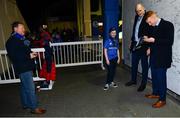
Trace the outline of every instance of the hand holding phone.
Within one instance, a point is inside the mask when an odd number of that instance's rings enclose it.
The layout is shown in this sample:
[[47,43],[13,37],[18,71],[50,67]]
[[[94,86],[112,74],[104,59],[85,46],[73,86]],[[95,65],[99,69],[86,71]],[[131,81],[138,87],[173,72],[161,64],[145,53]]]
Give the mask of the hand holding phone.
[[36,57],[37,57],[37,53],[36,52],[32,52],[31,54],[30,52],[30,58],[32,59]]

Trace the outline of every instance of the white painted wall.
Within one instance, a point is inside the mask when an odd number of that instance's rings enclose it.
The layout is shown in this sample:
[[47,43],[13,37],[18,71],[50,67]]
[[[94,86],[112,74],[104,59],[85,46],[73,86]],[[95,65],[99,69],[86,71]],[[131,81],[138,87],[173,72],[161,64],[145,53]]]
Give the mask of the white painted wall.
[[[158,14],[161,17],[172,22],[174,24],[175,28],[175,41],[173,47],[173,62],[172,66],[168,71],[168,75],[167,73],[168,78],[167,82],[168,84],[168,88],[179,95],[180,95],[180,39],[179,41],[180,35],[180,0],[123,0],[123,42],[124,50],[123,52],[125,63],[126,64],[130,66],[131,66],[130,59],[131,61],[130,54],[128,48],[132,32],[132,30],[134,18],[135,13],[134,10],[135,5],[139,2],[142,2],[145,6],[147,10],[155,10]],[[138,69],[141,71],[141,68]]]

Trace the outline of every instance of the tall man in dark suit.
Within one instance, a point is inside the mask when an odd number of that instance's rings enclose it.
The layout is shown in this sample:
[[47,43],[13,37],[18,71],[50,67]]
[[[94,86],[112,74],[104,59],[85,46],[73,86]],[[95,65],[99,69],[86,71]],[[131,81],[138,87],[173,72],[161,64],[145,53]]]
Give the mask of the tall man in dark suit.
[[138,67],[139,62],[141,59],[142,73],[142,81],[140,87],[138,89],[139,92],[143,91],[146,87],[148,75],[148,58],[147,54],[148,46],[144,44],[145,45],[139,45],[142,40],[143,36],[147,35],[149,26],[148,25],[145,21],[144,17],[145,13],[145,9],[143,5],[141,4],[137,4],[135,9],[136,13],[133,29],[133,34],[132,34],[130,50],[132,54],[132,59],[131,76],[131,80],[125,84],[127,86],[136,85],[137,81],[137,77]]
[[146,15],[145,16],[146,21],[149,25],[153,27],[151,33],[152,34],[148,37],[145,37],[144,40],[145,42],[152,43],[151,48],[150,60],[152,76],[152,87],[153,91],[152,94],[149,94],[145,96],[148,98],[156,98],[159,100],[154,104],[151,106],[155,108],[160,108],[166,104],[166,99],[167,81],[166,83],[167,76],[166,78],[167,69],[171,67],[172,59],[172,47],[174,40],[174,27],[172,23],[163,19],[158,17],[156,13],[153,11],[148,11]]

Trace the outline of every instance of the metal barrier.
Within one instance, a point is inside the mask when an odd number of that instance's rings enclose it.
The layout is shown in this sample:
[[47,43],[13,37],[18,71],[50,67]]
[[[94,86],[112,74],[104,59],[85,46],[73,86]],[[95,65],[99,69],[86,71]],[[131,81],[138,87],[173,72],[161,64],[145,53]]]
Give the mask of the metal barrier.
[[103,62],[103,41],[77,41],[79,42],[74,42],[56,43],[51,43],[51,47],[53,48],[54,52],[54,60],[57,68],[58,67],[64,67],[73,66],[86,65],[97,64],[101,64],[102,69],[104,69]]
[[[0,73],[1,71],[0,76],[0,84],[15,83],[21,82],[20,81],[20,79],[16,76],[13,65],[11,63],[8,58],[7,53],[7,51],[5,50],[0,50]],[[40,81],[45,80],[44,78],[40,78],[38,74],[39,69],[43,68],[42,67],[41,59],[42,55],[44,58],[44,52],[45,52],[44,48],[35,48],[37,49],[32,49],[33,52],[37,52],[38,53],[38,57],[34,60],[36,64],[36,68],[37,67],[33,74],[34,75],[33,79],[35,80],[33,81]]]
[[[105,69],[103,65],[103,41],[80,41],[79,42],[75,42],[55,43],[51,43],[50,45],[53,49],[53,53],[54,61],[56,65],[56,67],[61,67],[76,66],[83,65],[100,64],[102,69],[104,70]],[[9,60],[7,56],[7,54],[6,50],[0,50],[0,84],[15,83],[20,82],[19,78],[15,75],[14,69],[13,66]],[[38,74],[40,69],[42,68],[42,58],[43,60],[45,56],[44,55],[45,49],[43,48],[35,48],[37,49],[32,49],[33,52],[37,52],[38,53],[38,57],[34,60],[36,64],[37,67],[35,71],[34,72],[34,78],[33,76],[34,81],[38,81],[45,80],[45,78],[40,78]]]

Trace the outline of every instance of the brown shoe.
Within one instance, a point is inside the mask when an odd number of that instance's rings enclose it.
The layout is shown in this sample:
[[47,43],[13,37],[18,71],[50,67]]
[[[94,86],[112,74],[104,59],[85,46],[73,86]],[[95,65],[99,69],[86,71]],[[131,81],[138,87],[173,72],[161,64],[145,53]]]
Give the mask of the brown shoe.
[[31,110],[31,113],[34,114],[42,114],[46,113],[46,110],[42,108],[36,108],[35,110]]
[[160,108],[164,106],[165,104],[166,106],[166,101],[158,101],[151,106],[154,108]]
[[159,97],[161,96],[150,94],[145,95],[146,98],[155,99],[161,98]]

